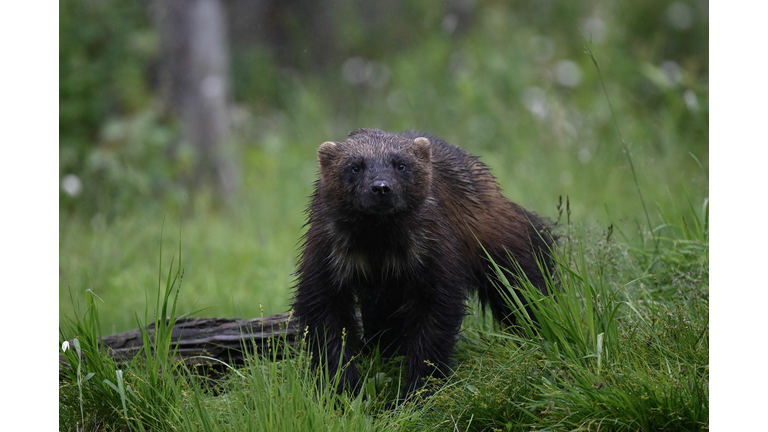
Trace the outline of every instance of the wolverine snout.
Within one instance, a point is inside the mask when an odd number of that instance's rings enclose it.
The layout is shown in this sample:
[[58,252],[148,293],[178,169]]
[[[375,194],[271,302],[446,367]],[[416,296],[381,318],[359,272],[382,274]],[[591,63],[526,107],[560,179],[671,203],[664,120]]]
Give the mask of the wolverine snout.
[[391,187],[389,182],[382,180],[378,180],[373,182],[371,186],[371,192],[375,195],[388,195],[391,191]]

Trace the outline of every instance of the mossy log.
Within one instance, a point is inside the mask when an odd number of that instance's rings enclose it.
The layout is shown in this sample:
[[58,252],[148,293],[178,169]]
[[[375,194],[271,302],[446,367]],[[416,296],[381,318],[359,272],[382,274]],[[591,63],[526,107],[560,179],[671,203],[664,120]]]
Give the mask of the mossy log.
[[[275,340],[271,348],[280,350],[284,345],[283,339],[292,347],[297,341],[297,330],[289,312],[248,320],[217,318],[184,318],[177,321],[172,329],[171,344],[171,352],[175,351],[176,357],[191,366],[202,364],[215,365],[211,358],[230,364],[241,364],[247,352],[259,354],[268,346],[268,341]],[[127,362],[134,358],[144,346],[140,329],[136,329],[122,333],[101,337],[102,348],[117,362]],[[156,326],[152,323],[146,328],[151,341],[153,341]],[[60,367],[66,367],[64,356],[60,354]]]

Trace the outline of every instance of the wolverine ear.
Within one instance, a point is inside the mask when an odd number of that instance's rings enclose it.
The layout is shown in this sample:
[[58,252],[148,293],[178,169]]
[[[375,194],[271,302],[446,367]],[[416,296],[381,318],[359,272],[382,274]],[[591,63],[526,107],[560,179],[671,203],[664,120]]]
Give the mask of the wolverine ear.
[[418,137],[413,141],[414,147],[414,152],[417,158],[427,161],[431,160],[431,146],[430,142],[427,138],[423,137]]
[[337,150],[337,143],[329,141],[323,143],[318,150],[318,159],[321,167],[325,167],[329,166],[332,162]]

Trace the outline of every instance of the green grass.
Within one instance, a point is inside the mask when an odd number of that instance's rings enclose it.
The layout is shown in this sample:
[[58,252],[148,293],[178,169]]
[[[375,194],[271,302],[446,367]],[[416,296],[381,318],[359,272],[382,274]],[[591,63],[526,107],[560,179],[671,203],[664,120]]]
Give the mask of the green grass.
[[[66,333],[77,335],[79,349],[66,351],[70,366],[60,386],[60,422],[61,430],[90,429],[167,430],[526,430],[699,430],[708,426],[708,258],[708,239],[706,231],[690,238],[663,239],[658,249],[664,253],[649,256],[651,249],[633,248],[616,240],[607,232],[589,232],[572,225],[561,228],[564,238],[558,256],[557,293],[544,298],[527,282],[522,295],[537,305],[540,326],[522,319],[518,330],[499,332],[489,315],[476,311],[466,317],[456,357],[455,375],[432,384],[437,393],[425,401],[408,402],[390,410],[386,406],[397,396],[404,371],[397,361],[384,361],[374,354],[359,359],[366,382],[359,396],[331,392],[333,373],[311,370],[307,352],[301,346],[286,358],[277,357],[278,351],[291,349],[278,339],[263,358],[249,357],[244,366],[233,368],[216,380],[175,363],[167,351],[170,334],[160,334],[158,350],[146,350],[128,365],[117,365],[96,351],[101,302],[89,293],[86,313],[70,321]],[[172,263],[165,277],[161,277],[154,306],[160,313],[154,322],[161,323],[176,310],[185,290],[180,268]],[[652,272],[643,272],[650,263]]]

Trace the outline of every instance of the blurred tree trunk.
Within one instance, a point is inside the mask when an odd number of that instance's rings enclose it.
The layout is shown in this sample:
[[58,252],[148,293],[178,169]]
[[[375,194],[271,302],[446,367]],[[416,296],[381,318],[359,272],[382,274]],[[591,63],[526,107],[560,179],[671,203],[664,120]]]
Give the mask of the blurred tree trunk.
[[213,187],[216,195],[225,204],[229,202],[236,187],[237,175],[233,161],[226,156],[224,146],[229,136],[228,110],[227,101],[229,93],[229,49],[224,11],[220,0],[155,0],[153,17],[160,39],[159,83],[166,102],[182,122],[183,139],[195,149],[197,156],[196,166],[191,181],[194,190],[207,183]]

